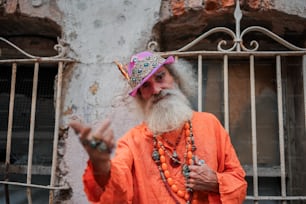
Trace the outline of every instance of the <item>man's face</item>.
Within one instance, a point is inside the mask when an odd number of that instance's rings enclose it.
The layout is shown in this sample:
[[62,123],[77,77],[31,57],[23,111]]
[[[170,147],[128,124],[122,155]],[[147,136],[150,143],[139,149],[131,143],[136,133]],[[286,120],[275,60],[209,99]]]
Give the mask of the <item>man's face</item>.
[[144,112],[145,120],[150,130],[154,133],[162,133],[170,131],[181,127],[185,122],[191,118],[192,114],[192,110],[189,105],[188,99],[186,97],[179,88],[174,78],[165,67],[162,67],[140,87],[139,92],[139,101],[143,108]]
[[[173,89],[174,87],[174,79],[167,69],[163,66],[153,75],[139,88],[139,92],[142,99],[145,101],[149,100],[153,95],[157,95],[159,94],[161,90],[168,89]],[[162,99],[163,98],[159,98],[158,100]]]

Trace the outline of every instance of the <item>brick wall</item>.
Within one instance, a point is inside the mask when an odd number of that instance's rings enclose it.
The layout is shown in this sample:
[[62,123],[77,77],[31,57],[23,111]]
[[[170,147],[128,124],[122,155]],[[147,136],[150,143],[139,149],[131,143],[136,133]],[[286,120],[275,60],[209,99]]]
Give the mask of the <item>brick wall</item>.
[[[231,7],[235,5],[235,0],[164,0],[162,3],[161,16],[162,16],[166,19],[172,16],[179,16],[189,11],[190,10],[203,10],[203,12],[218,12],[229,7]],[[263,10],[270,9],[272,5],[272,4],[271,0],[242,0],[244,1],[240,1],[240,6],[248,10]]]

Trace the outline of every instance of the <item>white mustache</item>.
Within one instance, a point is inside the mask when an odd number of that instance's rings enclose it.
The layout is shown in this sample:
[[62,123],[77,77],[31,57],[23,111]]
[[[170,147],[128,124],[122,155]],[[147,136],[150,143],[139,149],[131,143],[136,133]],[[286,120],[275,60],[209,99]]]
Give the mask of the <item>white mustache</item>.
[[153,104],[158,102],[160,100],[167,96],[175,95],[177,94],[177,90],[175,89],[165,89],[167,90],[162,90],[157,94],[153,95],[151,99],[150,99]]
[[164,92],[166,91],[161,91],[160,93],[152,96],[152,102],[153,104],[156,103],[163,98],[168,95],[169,95],[171,94]]

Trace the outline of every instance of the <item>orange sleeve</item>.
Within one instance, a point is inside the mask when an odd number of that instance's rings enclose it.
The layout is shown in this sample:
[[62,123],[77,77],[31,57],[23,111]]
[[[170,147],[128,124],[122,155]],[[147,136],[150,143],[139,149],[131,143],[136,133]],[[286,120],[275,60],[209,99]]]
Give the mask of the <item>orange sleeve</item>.
[[88,198],[88,200],[95,202],[98,202],[101,194],[103,193],[103,189],[97,184],[94,178],[93,172],[93,168],[91,163],[90,160],[87,162],[87,166],[83,175],[83,178],[84,190]]
[[219,189],[220,199],[222,202],[222,204],[238,204],[243,203],[246,195],[247,184],[245,180],[245,173],[236,154],[235,150],[231,143],[230,138],[227,132],[220,123],[221,122],[217,121],[216,131],[219,143],[219,147],[217,151],[218,153],[218,163],[219,163],[217,172],[217,176],[219,184]]
[[119,141],[116,149],[116,153],[115,157],[111,161],[111,169],[110,178],[107,184],[103,190],[96,182],[93,175],[93,171],[92,167],[91,162],[89,162],[83,176],[84,190],[88,198],[88,200],[94,203],[101,203],[105,204],[110,203],[131,203],[133,198],[133,192],[132,173],[133,162],[131,154],[128,147],[124,141]]

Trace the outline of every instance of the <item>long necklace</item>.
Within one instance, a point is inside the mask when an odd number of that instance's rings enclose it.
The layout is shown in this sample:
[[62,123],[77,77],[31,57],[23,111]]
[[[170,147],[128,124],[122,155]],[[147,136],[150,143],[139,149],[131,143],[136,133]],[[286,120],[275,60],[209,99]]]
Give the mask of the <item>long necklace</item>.
[[[165,148],[160,138],[160,135],[153,135],[153,147],[152,158],[157,165],[162,179],[169,194],[174,200],[178,204],[180,203],[175,196],[175,194],[186,201],[186,204],[190,204],[196,202],[195,197],[193,195],[192,189],[188,188],[184,189],[179,189],[176,182],[171,176],[166,160]],[[193,153],[196,149],[194,142],[193,134],[192,129],[192,125],[190,121],[189,121],[184,124],[185,137],[185,141],[186,147],[184,155],[184,161],[182,162],[178,160],[177,162],[182,166],[182,173],[187,182],[189,178],[189,165],[193,165],[195,158]],[[171,155],[167,155],[172,159]]]
[[180,159],[176,151],[176,147],[177,147],[181,139],[184,129],[183,127],[182,130],[180,134],[178,136],[175,142],[175,144],[171,143],[166,137],[161,137],[162,139],[166,141],[166,143],[173,147],[173,149],[172,156],[164,146],[162,142],[159,143],[160,147],[164,150],[169,157],[170,159],[170,165],[175,168],[179,166],[180,166],[181,162],[180,163]]

